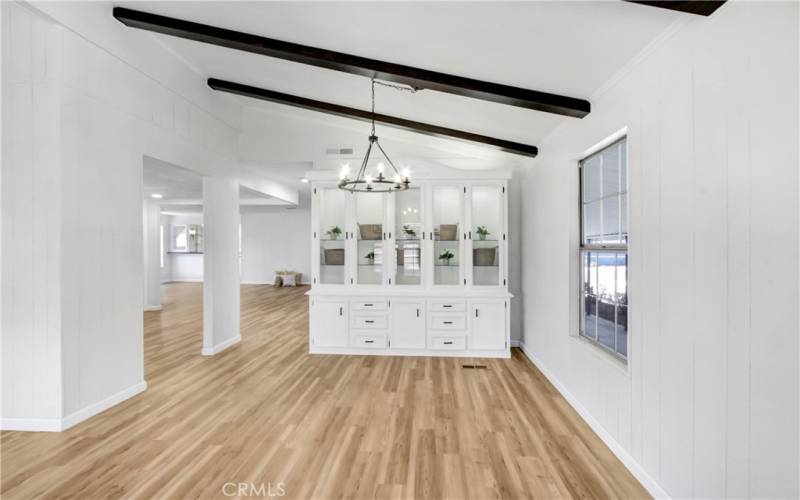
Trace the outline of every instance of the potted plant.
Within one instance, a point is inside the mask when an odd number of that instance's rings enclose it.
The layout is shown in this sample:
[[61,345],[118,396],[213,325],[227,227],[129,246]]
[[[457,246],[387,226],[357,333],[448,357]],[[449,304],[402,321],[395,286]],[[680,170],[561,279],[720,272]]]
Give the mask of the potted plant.
[[454,258],[456,256],[448,249],[446,249],[440,254],[438,258],[444,262],[444,265],[449,266],[450,264],[450,260]]
[[406,236],[410,238],[415,238],[416,234],[415,230],[408,225],[404,225],[403,227],[403,231]]
[[337,240],[340,235],[341,235],[342,231],[338,226],[334,226],[325,233],[333,240]]
[[365,256],[365,257],[371,265],[374,264],[375,254],[373,250],[366,255]]
[[486,227],[481,225],[482,226],[478,226],[476,230],[476,234],[478,235],[480,240],[485,240],[486,238],[490,233]]

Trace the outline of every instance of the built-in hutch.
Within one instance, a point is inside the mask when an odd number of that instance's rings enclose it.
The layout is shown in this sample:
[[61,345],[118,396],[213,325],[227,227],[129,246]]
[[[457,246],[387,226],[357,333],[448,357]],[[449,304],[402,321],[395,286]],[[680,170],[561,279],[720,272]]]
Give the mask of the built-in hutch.
[[480,171],[480,178],[453,178],[413,180],[408,190],[389,193],[352,193],[338,189],[336,180],[314,170],[310,172],[312,200],[312,288],[310,294],[310,353],[500,357],[510,357],[510,296],[508,292],[507,173]]

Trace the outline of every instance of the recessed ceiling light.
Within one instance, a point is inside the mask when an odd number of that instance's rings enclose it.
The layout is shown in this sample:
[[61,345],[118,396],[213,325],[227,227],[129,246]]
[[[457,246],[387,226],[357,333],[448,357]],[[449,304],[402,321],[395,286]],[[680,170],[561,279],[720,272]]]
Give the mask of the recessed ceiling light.
[[303,183],[308,183],[309,181],[309,179],[305,177],[304,177],[299,180]]
[[150,195],[152,197],[150,198],[158,199],[162,199],[163,197],[163,195],[162,194],[154,193]]

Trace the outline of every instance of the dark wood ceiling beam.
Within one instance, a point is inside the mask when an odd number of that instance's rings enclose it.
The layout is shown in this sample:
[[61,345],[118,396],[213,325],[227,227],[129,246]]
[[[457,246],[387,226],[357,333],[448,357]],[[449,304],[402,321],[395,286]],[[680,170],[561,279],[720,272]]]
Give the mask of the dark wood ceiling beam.
[[[374,115],[369,111],[293,95],[218,79],[210,78],[207,83],[212,89],[238,95],[334,115],[364,121],[370,121]],[[537,156],[538,148],[534,146],[429,124],[414,121],[397,117],[375,113],[374,118],[376,123],[394,128],[446,139],[454,139],[478,144],[509,153],[531,157]]]
[[725,3],[725,0],[691,0],[687,1],[677,0],[624,0],[629,2],[649,6],[662,8],[676,11],[704,16],[709,16]]
[[581,118],[590,113],[590,103],[586,100],[437,72],[269,38],[116,6],[113,10],[114,17],[127,26],[191,40],[348,73],[451,94],[540,111]]

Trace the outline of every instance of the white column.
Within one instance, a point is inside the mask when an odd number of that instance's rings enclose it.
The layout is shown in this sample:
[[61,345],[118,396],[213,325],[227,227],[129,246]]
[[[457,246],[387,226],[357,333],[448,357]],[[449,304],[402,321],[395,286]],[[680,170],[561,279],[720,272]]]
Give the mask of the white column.
[[158,203],[146,199],[143,205],[143,227],[144,283],[144,311],[150,311],[161,310],[160,241],[160,207]]
[[203,355],[213,355],[240,341],[240,282],[238,260],[239,186],[234,179],[223,177],[203,177],[204,241],[203,333]]

